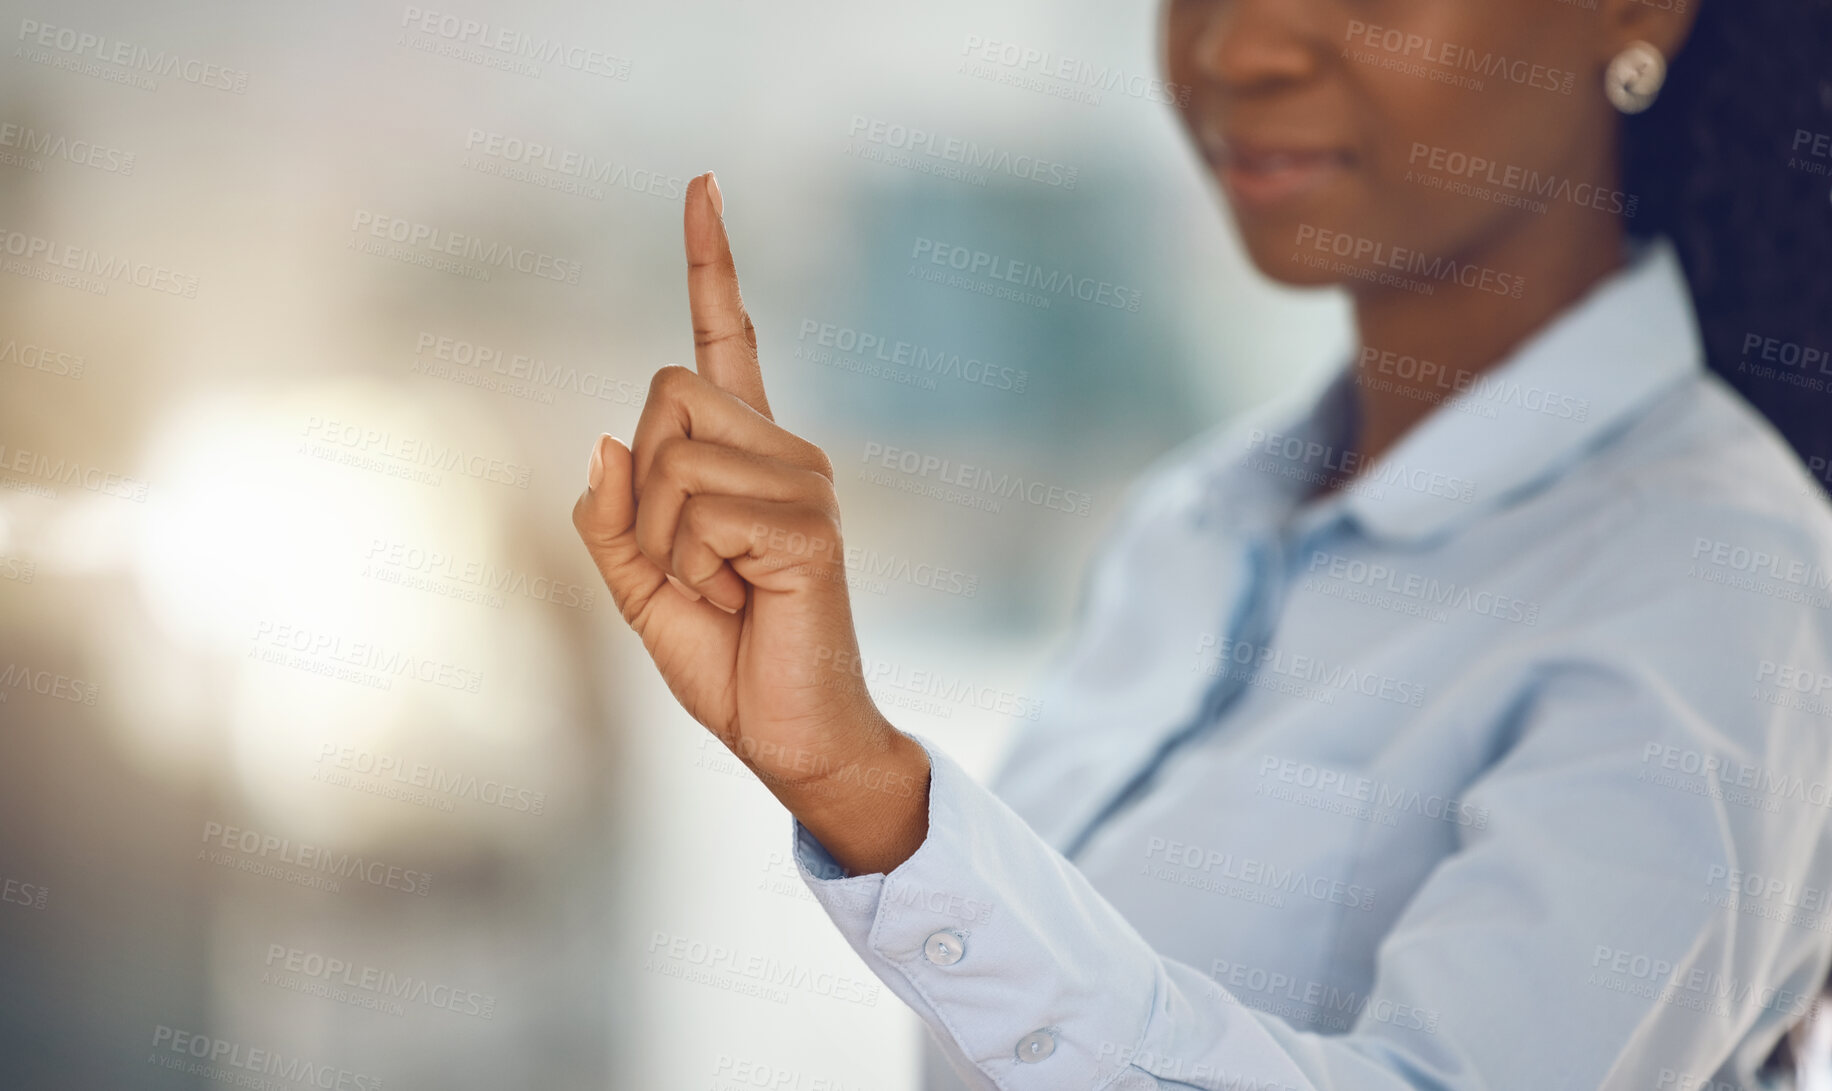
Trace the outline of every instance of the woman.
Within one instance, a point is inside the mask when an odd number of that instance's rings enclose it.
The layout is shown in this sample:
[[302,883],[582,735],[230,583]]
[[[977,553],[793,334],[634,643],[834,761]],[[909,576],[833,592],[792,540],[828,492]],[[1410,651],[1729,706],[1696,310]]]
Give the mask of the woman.
[[[1168,457],[1135,492],[1099,564],[1041,722],[1024,731],[993,793],[879,714],[858,674],[830,462],[772,421],[710,174],[690,188],[685,228],[697,369],[658,372],[631,447],[602,437],[574,520],[621,608],[678,698],[790,809],[803,877],[866,963],[922,1017],[959,1081],[976,1088],[1734,1088],[1772,1086],[1832,961],[1826,698],[1832,691],[1832,514],[1808,473],[1826,403],[1807,388],[1828,338],[1824,181],[1787,162],[1789,139],[1831,131],[1824,4],[1411,0],[1170,0],[1164,39],[1184,118],[1258,268],[1286,284],[1343,284],[1354,300],[1361,350],[1304,411],[1223,429]],[[1707,365],[1761,399],[1786,440]]]

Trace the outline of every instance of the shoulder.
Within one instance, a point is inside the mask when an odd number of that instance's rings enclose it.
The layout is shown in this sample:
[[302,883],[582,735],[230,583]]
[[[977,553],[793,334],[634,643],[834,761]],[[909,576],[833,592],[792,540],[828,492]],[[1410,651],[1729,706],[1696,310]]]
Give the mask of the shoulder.
[[1782,436],[1752,407],[1716,376],[1706,374],[1667,393],[1618,440],[1599,453],[1583,487],[1599,509],[1612,509],[1623,548],[1640,549],[1682,544],[1689,560],[1697,560],[1743,549],[1832,572],[1832,503]]
[[1709,374],[1672,389],[1613,441],[1598,449],[1519,521],[1504,519],[1493,533],[1520,539],[1521,561],[1541,573],[1547,592],[1545,624],[1529,642],[1536,654],[1569,661],[1600,661],[1658,675],[1675,688],[1720,687],[1727,678],[1743,682],[1767,663],[1791,663],[1832,676],[1832,506],[1788,445],[1758,413],[1722,382]]

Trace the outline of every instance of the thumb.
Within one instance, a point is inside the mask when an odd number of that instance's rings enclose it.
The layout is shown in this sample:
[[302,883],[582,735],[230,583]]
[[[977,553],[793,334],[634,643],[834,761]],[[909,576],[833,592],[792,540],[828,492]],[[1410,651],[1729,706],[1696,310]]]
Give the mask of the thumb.
[[640,552],[633,531],[635,520],[632,455],[626,444],[607,433],[599,437],[588,465],[588,486],[574,506],[573,522],[625,618],[633,616],[664,581],[664,574]]

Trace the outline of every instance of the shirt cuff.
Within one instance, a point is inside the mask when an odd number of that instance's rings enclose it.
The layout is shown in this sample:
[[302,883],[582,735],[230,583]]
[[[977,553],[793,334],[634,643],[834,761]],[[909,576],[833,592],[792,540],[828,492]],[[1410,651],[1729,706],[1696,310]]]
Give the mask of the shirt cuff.
[[929,823],[926,838],[913,855],[888,874],[848,876],[799,821],[793,824],[796,865],[811,892],[869,968],[924,1020],[958,1071],[979,1087],[1015,1091],[1057,1091],[1070,1086],[1098,1091],[1122,1075],[1144,1039],[1159,989],[1160,963],[1148,945],[1090,886],[1077,869],[1044,842],[1020,817],[925,738],[911,735],[930,756]]

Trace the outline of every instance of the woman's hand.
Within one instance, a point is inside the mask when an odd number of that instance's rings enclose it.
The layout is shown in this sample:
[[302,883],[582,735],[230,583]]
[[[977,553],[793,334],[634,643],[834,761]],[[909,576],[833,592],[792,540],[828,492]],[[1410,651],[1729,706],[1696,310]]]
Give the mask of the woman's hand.
[[691,182],[685,199],[685,243],[697,372],[674,366],[656,372],[630,448],[608,435],[600,437],[591,457],[588,488],[574,507],[575,524],[620,609],[683,707],[731,749],[844,866],[857,873],[887,871],[911,854],[926,835],[927,755],[879,714],[864,684],[849,602],[831,462],[819,448],[774,424],[763,387],[754,327],[742,304],[716,183],[710,173]]

